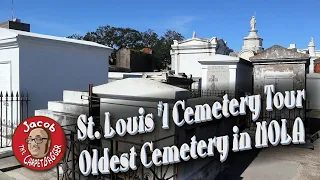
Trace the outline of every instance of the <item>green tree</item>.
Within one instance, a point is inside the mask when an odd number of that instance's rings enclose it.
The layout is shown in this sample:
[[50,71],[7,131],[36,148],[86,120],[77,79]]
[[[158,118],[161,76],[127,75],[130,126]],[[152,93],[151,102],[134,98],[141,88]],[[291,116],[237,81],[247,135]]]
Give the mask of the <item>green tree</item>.
[[181,33],[175,31],[169,30],[167,30],[163,36],[168,42],[171,41],[176,40],[180,41],[184,39],[184,36],[181,35]]
[[153,48],[157,45],[158,41],[158,34],[153,31],[154,30],[149,29],[146,31],[141,33],[142,39],[142,43],[144,47]]
[[68,38],[80,40],[83,40],[83,36],[82,36],[78,34],[73,34],[73,35],[66,37]]
[[171,54],[170,56],[171,45],[173,44],[173,40],[183,40],[184,38],[180,33],[171,30],[167,30],[164,35],[159,37],[157,33],[150,29],[143,32],[130,28],[113,27],[108,25],[104,26],[101,26],[96,29],[96,31],[87,33],[83,36],[76,34],[67,37],[69,38],[78,39],[89,41],[91,41],[111,47],[114,49],[114,53],[112,53],[110,61],[111,64],[114,64],[116,60],[116,53],[119,49],[124,48],[129,48],[139,50],[146,47],[151,48],[153,52],[152,56],[156,64],[155,68],[159,70],[164,69],[171,63]]
[[184,37],[179,33],[175,31],[169,30],[167,30],[163,36],[161,36],[156,47],[154,49],[156,65],[157,65],[157,69],[163,69],[167,68],[170,63],[171,65],[171,54],[170,56],[171,45],[173,44],[173,40],[177,40],[180,41],[184,39]]

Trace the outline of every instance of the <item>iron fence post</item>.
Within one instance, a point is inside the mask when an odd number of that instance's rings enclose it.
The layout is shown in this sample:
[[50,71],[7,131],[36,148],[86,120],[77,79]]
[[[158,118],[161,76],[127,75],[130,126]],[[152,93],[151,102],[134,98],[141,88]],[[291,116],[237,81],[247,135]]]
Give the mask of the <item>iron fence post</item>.
[[17,90],[16,97],[16,126],[18,126],[20,122],[19,119],[19,98],[18,97],[19,95]]
[[[110,151],[109,157],[113,156],[114,154],[114,150],[113,143],[114,143],[112,139],[110,142],[111,146],[110,147],[111,150]],[[115,177],[113,171],[111,171],[110,174],[111,180],[115,180]]]
[[12,145],[13,131],[14,133],[13,120],[13,97],[14,99],[13,90],[11,93],[10,101],[11,99],[11,104],[10,108],[11,112],[11,118],[10,116],[11,120],[10,119],[11,122],[11,143]]
[[8,140],[7,139],[8,129],[7,125],[8,121],[8,107],[7,109],[8,105],[7,107],[8,101],[8,92],[6,92],[5,99],[5,112],[6,110],[5,115],[5,120],[6,118],[5,123],[6,132],[5,137],[5,147],[9,146],[7,144]]
[[71,131],[71,140],[70,144],[72,153],[72,159],[71,157],[72,161],[72,164],[71,162],[72,166],[72,179],[75,180],[75,168],[76,170],[75,164],[75,160],[74,155],[75,157],[74,145],[75,147],[74,141],[74,137],[75,135],[73,131]]
[[[89,84],[89,88],[88,93],[89,97],[89,117],[92,117],[93,121],[95,125],[94,130],[94,132],[100,132],[101,135],[102,133],[102,131],[100,131],[100,100],[93,92],[93,84]],[[88,143],[97,147],[101,147],[102,146],[101,139],[95,139],[89,142],[91,143]],[[91,152],[92,150],[92,148],[88,148],[90,149]],[[100,176],[99,174],[98,176]]]
[[0,107],[1,113],[0,111],[0,116],[1,120],[0,118],[1,124],[1,130],[0,134],[1,136],[0,135],[1,140],[1,144],[0,147],[4,146],[3,145],[2,142],[3,144],[2,139],[2,114],[3,110],[2,112],[3,97],[2,91],[1,90],[0,97],[0,103],[1,103]]
[[23,106],[24,102],[23,104],[24,100],[24,96],[23,92],[21,92],[20,97],[20,121],[21,123],[24,119],[23,118],[23,113],[24,115],[23,110]]

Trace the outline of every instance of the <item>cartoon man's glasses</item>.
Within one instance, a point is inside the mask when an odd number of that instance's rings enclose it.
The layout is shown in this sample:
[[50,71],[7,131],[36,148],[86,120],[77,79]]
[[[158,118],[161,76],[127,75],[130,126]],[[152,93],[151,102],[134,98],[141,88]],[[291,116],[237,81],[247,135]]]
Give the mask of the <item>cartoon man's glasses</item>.
[[44,139],[49,139],[47,138],[27,138],[26,141],[29,145],[30,143],[31,145],[32,141],[35,141],[36,144],[41,144],[42,143]]

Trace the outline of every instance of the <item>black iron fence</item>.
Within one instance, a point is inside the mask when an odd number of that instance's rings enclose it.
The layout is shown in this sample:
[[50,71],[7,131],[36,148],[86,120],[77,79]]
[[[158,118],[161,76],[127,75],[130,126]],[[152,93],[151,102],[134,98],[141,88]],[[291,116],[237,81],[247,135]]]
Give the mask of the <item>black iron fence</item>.
[[[77,127],[76,123],[71,125],[67,125],[62,127],[64,130],[67,142],[67,150],[62,160],[57,167],[57,176],[59,180],[87,180],[91,179],[106,180],[136,180],[145,179],[164,180],[168,180],[172,178],[177,176],[177,173],[168,175],[169,168],[176,165],[171,165],[156,167],[158,166],[152,166],[149,170],[151,171],[145,171],[145,169],[141,162],[139,161],[140,157],[140,150],[144,142],[137,143],[132,141],[117,140],[111,139],[100,139],[101,145],[99,146],[93,145],[90,140],[80,141],[77,138]],[[123,145],[133,147],[135,147],[135,151],[137,154],[137,170],[130,170],[124,173],[112,173],[111,169],[109,174],[103,174],[95,175],[89,174],[88,176],[84,176],[81,172],[79,168],[79,160],[80,154],[83,150],[87,150],[92,157],[92,149],[96,149],[98,153],[98,157],[102,157],[104,154],[104,148],[109,148],[109,157],[116,155],[119,157],[124,151],[119,148]],[[177,135],[172,135],[167,137],[152,141],[157,145],[161,141],[170,138]],[[151,159],[151,152],[147,154]]]
[[15,129],[22,121],[28,117],[29,117],[28,112],[28,103],[30,100],[28,93],[18,92],[15,93],[11,92],[10,93],[1,91],[0,94],[0,121],[1,119],[0,126],[0,147],[2,148],[11,146],[12,137]]
[[[71,124],[62,126],[64,130],[67,142],[67,149],[62,161],[58,164],[57,169],[57,176],[59,180],[85,180],[89,179],[110,180],[120,180],[118,179],[127,180],[154,179],[155,180],[168,180],[173,178],[177,176],[177,172],[169,175],[168,168],[176,165],[159,166],[161,167],[152,166],[147,172],[146,170],[139,160],[140,158],[140,150],[142,146],[145,142],[141,141],[137,142],[138,141],[126,141],[118,139],[97,139],[93,141],[87,140],[83,141],[79,141],[77,137],[77,133],[78,129],[77,124]],[[87,176],[83,176],[79,168],[79,159],[80,155],[83,150],[87,150],[92,157],[93,152],[91,150],[96,149],[98,153],[98,157],[102,157],[104,154],[104,148],[109,148],[109,157],[116,155],[119,157],[124,151],[129,152],[127,148],[128,147],[135,147],[137,155],[137,170],[134,171],[130,170],[124,173],[120,173],[114,174],[110,169],[110,174],[105,174],[93,175],[91,174]],[[89,85],[89,94],[86,98],[89,102],[89,110],[88,117],[92,116],[94,120],[95,124],[94,132],[98,131],[103,135],[103,129],[100,124],[100,98],[92,93],[92,85]],[[163,143],[160,141],[166,140],[169,138],[176,138],[178,135],[171,135],[152,141],[157,146]],[[151,154],[148,154],[149,158],[151,158]]]
[[[274,107],[272,111],[267,111],[266,108],[266,102],[265,98],[261,98],[261,112],[259,117],[258,122],[266,121],[268,125],[272,120],[276,120],[278,122],[281,127],[282,123],[281,119],[286,119],[286,124],[287,130],[290,134],[292,132],[294,123],[297,117],[300,117],[304,122],[304,124],[306,128],[307,131],[308,127],[308,119],[306,115],[306,111],[305,104],[303,108],[299,108],[289,109],[285,107],[283,109],[279,110]],[[247,115],[247,124],[250,129],[255,130],[256,130],[256,122],[253,122],[251,113]]]
[[[89,140],[81,141],[80,142],[77,138],[77,125],[76,124],[72,125],[67,125],[62,127],[64,130],[67,142],[67,149],[65,154],[61,162],[58,164],[57,169],[57,176],[59,180],[82,180],[91,179],[108,180],[112,179],[112,174],[105,175],[91,176],[93,175],[86,176],[88,177],[82,175],[79,168],[79,159],[81,151],[86,150],[92,155],[92,149],[97,149],[99,153],[100,156],[103,155],[103,148],[100,146],[96,146],[91,144]],[[114,153],[111,150],[110,154]],[[109,140],[104,140],[107,141]]]

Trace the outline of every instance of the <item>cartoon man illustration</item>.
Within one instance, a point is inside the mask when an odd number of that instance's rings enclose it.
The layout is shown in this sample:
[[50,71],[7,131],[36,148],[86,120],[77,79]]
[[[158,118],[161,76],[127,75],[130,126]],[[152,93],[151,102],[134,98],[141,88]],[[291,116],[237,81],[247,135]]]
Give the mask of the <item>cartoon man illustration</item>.
[[51,143],[51,139],[50,135],[45,129],[41,128],[37,127],[39,128],[34,128],[34,129],[30,131],[28,138],[26,140],[29,152],[35,158],[42,158],[46,156],[50,149]]

